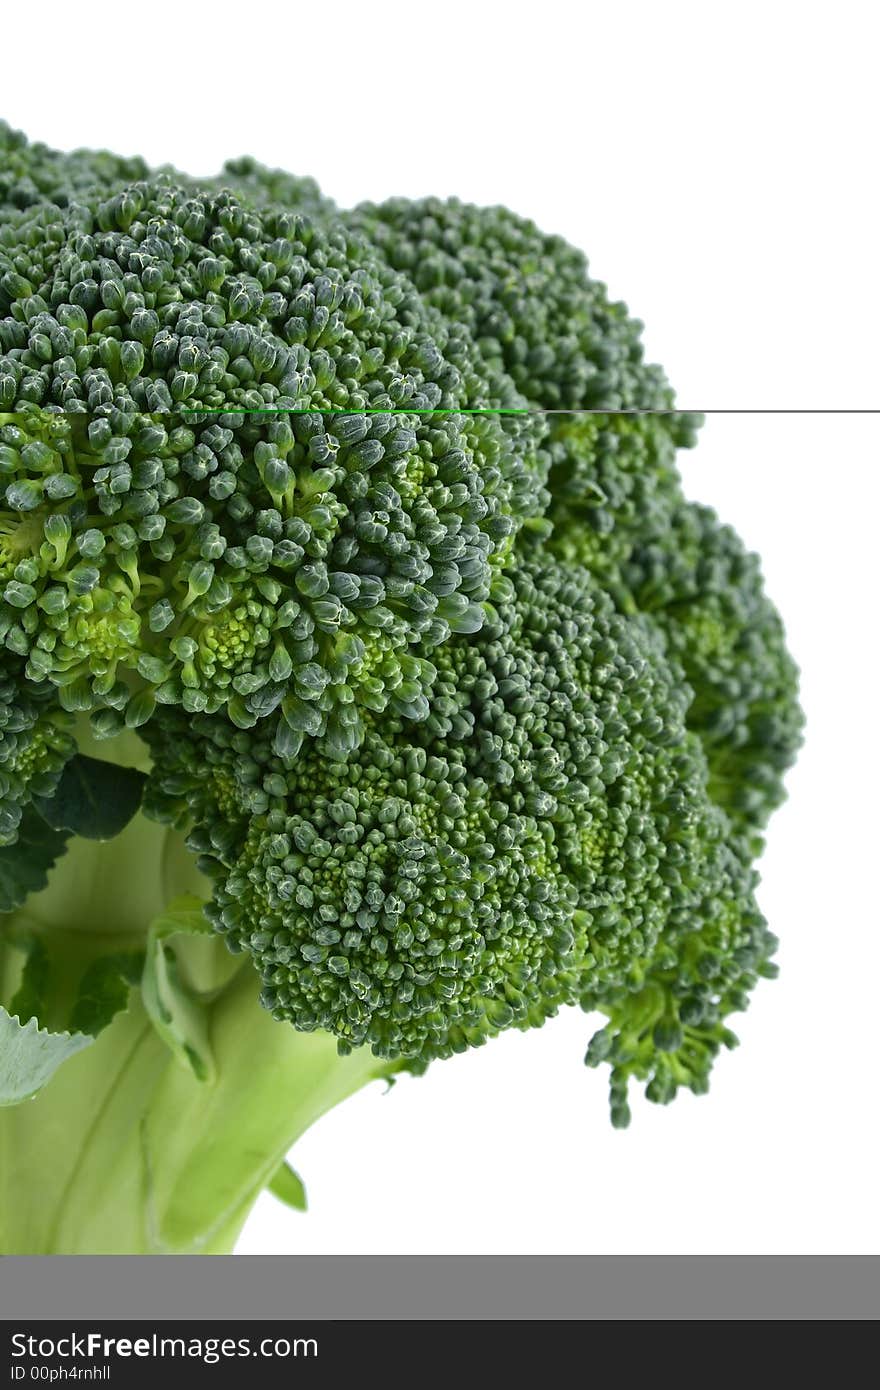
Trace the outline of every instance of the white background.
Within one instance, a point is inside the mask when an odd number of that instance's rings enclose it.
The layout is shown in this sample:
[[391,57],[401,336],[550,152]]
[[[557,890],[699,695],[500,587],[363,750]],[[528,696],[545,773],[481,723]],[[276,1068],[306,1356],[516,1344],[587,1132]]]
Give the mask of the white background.
[[[170,5],[138,5],[40,6],[40,58],[4,64],[3,113],[12,124],[56,146],[103,145],[205,174],[240,152],[316,177],[339,202],[432,192],[509,205],[587,249],[595,272],[647,322],[648,353],[665,364],[686,408],[878,408],[877,24],[871,4],[743,3],[496,4]],[[762,986],[749,1013],[736,1020],[742,1048],[720,1060],[708,1098],[681,1097],[665,1111],[636,1102],[630,1131],[612,1132],[605,1114],[605,1077],[580,1065],[592,1021],[572,1012],[534,1033],[509,1035],[384,1094],[376,1085],[322,1120],[293,1156],[309,1187],[312,1211],[301,1218],[264,1196],[240,1243],[246,1252],[331,1251],[878,1251],[876,1098],[880,937],[877,903],[877,535],[880,510],[880,415],[710,415],[699,449],[681,461],[690,493],[716,506],[764,556],[769,588],[785,614],[809,720],[806,749],[789,782],[791,799],[771,826],[760,902],[782,942],[780,981]]]

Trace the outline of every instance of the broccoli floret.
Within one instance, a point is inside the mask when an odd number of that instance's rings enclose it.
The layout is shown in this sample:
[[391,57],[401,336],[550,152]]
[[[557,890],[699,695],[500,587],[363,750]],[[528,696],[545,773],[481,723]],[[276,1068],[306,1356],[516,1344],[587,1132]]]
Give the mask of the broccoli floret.
[[337,764],[316,754],[284,762],[266,742],[240,738],[222,721],[200,718],[189,729],[178,713],[159,717],[147,730],[156,766],[149,803],[151,812],[191,829],[190,844],[217,885],[208,916],[233,948],[251,954],[263,980],[263,1002],[277,1018],[333,1032],[347,1049],[369,1043],[380,1056],[426,1062],[478,1043],[503,1027],[538,1025],[563,1004],[578,1001],[625,1016],[636,981],[671,950],[668,940],[707,931],[723,911],[728,933],[716,932],[719,970],[740,943],[739,915],[753,913],[751,894],[732,891],[721,851],[727,823],[706,792],[706,764],[699,741],[685,729],[688,688],[647,623],[622,617],[588,572],[541,556],[522,562],[493,596],[490,616],[477,636],[449,641],[440,655],[426,721],[377,720],[357,757]]
[[322,193],[314,178],[294,176],[282,170],[266,167],[248,156],[227,161],[217,178],[198,181],[200,185],[214,188],[219,191],[227,187],[258,205],[274,205],[303,213],[314,219],[335,219],[338,214],[336,204]]
[[0,1038],[0,1223],[3,1252],[228,1251],[261,1188],[300,1192],[298,1180],[276,1178],[289,1146],[320,1113],[369,1080],[424,1068],[513,1028],[538,1027],[566,1005],[606,1016],[585,1060],[610,1064],[612,1122],[627,1124],[631,1080],[662,1104],[683,1087],[704,1092],[715,1055],[736,1041],[727,1024],[771,965],[776,943],[756,904],[755,856],[801,734],[796,671],[755,559],[712,511],[685,500],[675,451],[694,442],[698,419],[678,411],[663,371],[644,362],[640,324],[591,277],[582,254],[509,211],[425,198],[340,211],[312,182],[241,159],[206,180],[103,153],[60,154],[0,126]]
[[[25,419],[6,423],[2,454],[7,512],[53,529],[5,586],[0,620],[39,677],[58,681],[66,708],[99,710],[104,735],[148,719],[155,703],[180,703],[190,713],[224,708],[244,728],[282,703],[288,748],[308,736],[323,736],[337,753],[358,745],[361,709],[424,710],[431,651],[453,632],[477,628],[491,581],[520,523],[541,508],[542,491],[536,442],[527,429],[492,411],[491,388],[468,358],[468,344],[421,307],[414,289],[341,226],[325,234],[301,217],[274,209],[258,213],[227,194],[197,196],[162,182],[133,185],[88,212],[82,206],[30,208],[0,228],[0,396]],[[147,683],[133,697],[127,672]]]
[[270,169],[250,157],[228,160],[215,178],[196,179],[168,166],[153,171],[141,157],[125,158],[106,151],[79,150],[64,154],[41,143],[30,143],[22,132],[14,131],[0,119],[0,221],[11,212],[46,201],[64,208],[72,201],[83,201],[149,178],[159,171],[177,184],[190,186],[194,192],[231,190],[258,204],[271,204],[316,217],[332,217],[336,210],[334,202],[322,194],[314,178],[293,176],[281,170]]
[[561,238],[543,235],[533,224],[499,208],[477,208],[457,201],[393,199],[382,205],[363,204],[353,214],[391,264],[411,276],[425,299],[454,321],[465,321],[487,359],[509,373],[526,399],[543,409],[618,412],[551,416],[544,448],[550,463],[548,487],[553,549],[599,575],[624,612],[642,608],[655,616],[696,691],[688,722],[703,738],[710,756],[713,794],[747,835],[746,853],[757,848],[756,834],[783,797],[782,781],[802,738],[796,669],[786,651],[781,623],[764,594],[759,568],[729,530],[721,542],[684,502],[674,451],[694,443],[700,418],[673,410],[673,395],[659,370],[643,363],[639,324],[588,275],[586,259]]
[[652,950],[630,958],[626,978],[618,984],[587,981],[580,1000],[586,1010],[599,1009],[610,1020],[591,1040],[585,1059],[588,1065],[610,1064],[611,1119],[615,1127],[624,1128],[631,1122],[627,1094],[630,1080],[642,1081],[649,1101],[668,1104],[682,1087],[698,1095],[707,1092],[712,1064],[722,1048],[734,1048],[739,1040],[725,1022],[731,1013],[744,1010],[759,978],[773,978],[777,970],[771,959],[778,945],[753,897],[758,877],[721,838],[710,849],[705,872],[705,891],[696,909],[683,913],[671,913]]
[[502,207],[478,207],[453,199],[394,199],[381,204],[361,204],[351,219],[364,230],[390,264],[407,274],[426,300],[452,322],[466,324],[488,357],[499,364],[527,399],[547,409],[671,408],[673,396],[661,368],[644,364],[640,322],[629,315],[625,305],[610,299],[604,284],[588,277],[586,257],[560,237],[543,233],[533,222]]
[[76,745],[71,730],[71,720],[58,705],[55,690],[48,682],[31,681],[26,678],[23,660],[5,652],[0,659],[0,846],[15,844],[23,812],[34,796],[51,797],[66,764],[75,751]]
[[708,758],[711,794],[729,815],[735,827],[746,832],[750,859],[760,847],[759,833],[784,797],[783,776],[792,764],[802,740],[803,717],[798,701],[798,669],[786,647],[784,630],[778,613],[765,594],[758,556],[750,553],[732,528],[721,524],[711,508],[680,502],[661,531],[647,532],[641,544],[632,550],[624,570],[625,582],[642,611],[649,614],[663,632],[669,652],[680,662],[695,695],[688,712],[688,725],[700,735]]
[[583,565],[614,595],[621,611],[632,612],[636,604],[627,589],[626,569],[635,547],[646,537],[665,535],[673,511],[681,500],[681,484],[676,462],[675,439],[666,424],[649,415],[569,414],[555,419],[550,453],[552,464],[548,483],[551,499],[548,511],[553,524],[550,544],[556,553],[574,564]]
[[147,177],[149,168],[140,157],[126,158],[105,151],[80,150],[66,155],[39,142],[31,143],[22,132],[14,130],[4,121],[0,121],[0,223],[13,212],[47,201],[62,206],[85,197],[97,189],[115,188]]
[[572,563],[584,565],[601,580],[623,612],[647,614],[662,635],[668,651],[681,665],[694,694],[687,716],[687,725],[701,737],[709,761],[711,794],[744,835],[743,850],[750,860],[760,847],[759,833],[784,796],[783,776],[793,762],[802,737],[803,718],[798,702],[798,670],[787,650],[780,617],[766,595],[758,558],[747,551],[733,529],[721,524],[710,509],[689,503],[683,498],[671,435],[651,417],[569,416],[554,429],[550,486],[551,548]]

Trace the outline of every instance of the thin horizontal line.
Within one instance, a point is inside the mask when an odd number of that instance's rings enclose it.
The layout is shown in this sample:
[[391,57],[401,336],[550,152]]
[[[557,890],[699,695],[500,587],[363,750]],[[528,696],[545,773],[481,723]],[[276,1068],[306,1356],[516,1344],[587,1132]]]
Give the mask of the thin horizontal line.
[[[271,407],[256,409],[248,409],[232,406],[219,408],[175,407],[166,413],[266,415],[271,414],[308,415],[314,414],[329,415],[401,414],[406,415],[501,415],[528,416],[534,414],[551,413],[529,409],[483,408],[392,408],[368,407],[348,409],[321,407],[317,406],[300,408],[284,407]],[[612,413],[608,412],[589,412],[594,413]]]
[[591,414],[608,415],[613,414],[636,415],[679,415],[683,414],[792,415],[880,415],[880,407],[873,408],[805,407],[776,408],[756,407],[724,407],[716,408],[675,406],[670,408],[658,409],[625,408],[615,409],[549,409],[526,413],[551,414]]
[[348,409],[321,407],[270,407],[255,409],[228,406],[219,408],[175,407],[166,413],[209,415],[248,415],[257,416],[277,414],[298,415],[367,415],[371,414],[432,415],[490,415],[513,416],[550,415],[597,415],[672,416],[688,414],[711,415],[725,414],[746,415],[880,415],[880,408],[799,407],[777,408],[758,407],[716,408],[678,406],[665,408],[537,408],[519,409],[497,408],[427,408],[405,407],[395,408],[367,407]]

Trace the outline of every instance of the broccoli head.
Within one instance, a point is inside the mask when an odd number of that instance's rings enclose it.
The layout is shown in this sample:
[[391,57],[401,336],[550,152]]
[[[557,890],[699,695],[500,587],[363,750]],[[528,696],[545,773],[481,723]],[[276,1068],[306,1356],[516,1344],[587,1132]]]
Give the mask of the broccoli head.
[[0,1139],[17,1159],[0,1197],[6,1251],[228,1251],[259,1190],[301,1191],[278,1166],[310,1121],[369,1079],[424,1068],[512,1028],[534,1028],[569,1005],[601,1018],[585,1060],[610,1066],[612,1122],[626,1126],[633,1081],[656,1103],[706,1089],[715,1056],[736,1041],[728,1022],[772,966],[776,943],[757,905],[755,859],[802,734],[796,669],[755,558],[713,512],[683,496],[676,451],[695,442],[699,418],[678,410],[664,372],[644,360],[640,323],[593,278],[581,253],[510,211],[426,198],[340,209],[310,181],[240,158],[207,180],[104,153],[60,154],[0,126],[0,994]]

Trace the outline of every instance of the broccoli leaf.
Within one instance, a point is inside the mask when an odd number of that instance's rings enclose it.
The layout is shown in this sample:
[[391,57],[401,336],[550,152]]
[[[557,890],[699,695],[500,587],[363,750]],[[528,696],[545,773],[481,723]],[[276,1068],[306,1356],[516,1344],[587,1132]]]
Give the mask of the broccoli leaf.
[[14,1105],[32,1096],[44,1086],[62,1063],[88,1045],[93,1039],[80,1033],[53,1032],[40,1028],[35,1018],[23,1024],[0,1005],[0,1106]]
[[134,951],[104,956],[94,961],[85,972],[80,982],[77,998],[70,1015],[70,1026],[72,1030],[95,1036],[108,1026],[116,1014],[127,1008],[129,991],[140,979],[144,963],[144,951]]
[[305,1212],[308,1208],[307,1193],[302,1179],[286,1162],[281,1164],[268,1184],[268,1189],[278,1199],[294,1210]]
[[45,943],[34,938],[26,944],[27,955],[22,971],[19,986],[9,1006],[10,1014],[25,1022],[32,1018],[39,1020],[45,1005],[49,984],[50,965],[48,952]]
[[[23,925],[9,945],[25,953],[17,990],[3,1015],[15,1021],[19,1030],[28,1030],[25,1039],[15,1030],[11,1041],[0,1025],[0,1104],[10,1105],[35,1093],[68,1057],[73,1055],[107,1027],[117,1014],[127,1009],[130,988],[138,982],[143,968],[144,951],[122,952],[99,957],[86,966],[76,987],[72,1003],[64,998],[66,974],[72,964],[70,957],[60,964],[49,943]],[[11,1058],[17,1067],[12,1082],[6,1077],[5,1069]],[[15,1060],[24,1047],[24,1072]],[[42,1059],[48,1056],[50,1064],[45,1073],[40,1070]],[[67,1039],[81,1040],[68,1047]],[[33,1060],[36,1072],[27,1070]]]
[[46,887],[49,871],[66,848],[69,831],[54,827],[29,807],[24,811],[15,844],[0,848],[0,912],[10,912],[21,906],[30,894]]
[[170,1049],[201,1081],[213,1079],[214,1067],[208,1033],[208,1015],[205,1003],[183,979],[174,950],[168,943],[168,939],[181,934],[207,934],[210,930],[199,899],[186,895],[171,903],[166,911],[150,924],[142,988],[143,1003],[157,1031]]
[[46,822],[55,829],[76,833],[90,839],[107,840],[121,832],[140,808],[146,776],[138,770],[78,753],[67,763],[52,797],[34,797],[34,805]]

